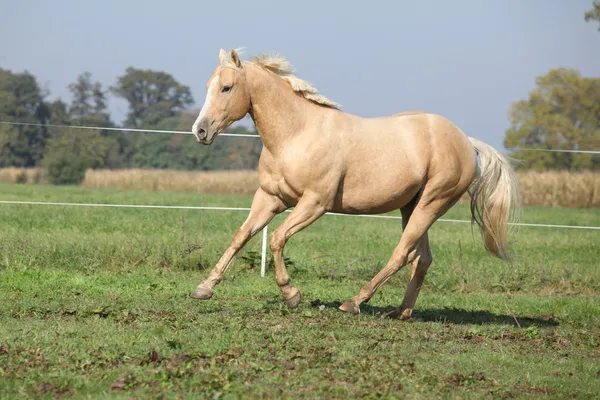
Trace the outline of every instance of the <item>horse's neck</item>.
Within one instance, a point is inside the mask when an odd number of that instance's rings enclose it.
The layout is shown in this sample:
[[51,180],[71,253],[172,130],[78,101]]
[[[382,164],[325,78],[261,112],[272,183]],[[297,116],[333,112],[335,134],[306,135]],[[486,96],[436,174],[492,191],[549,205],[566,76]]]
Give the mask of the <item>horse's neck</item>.
[[264,145],[272,155],[277,156],[285,146],[288,141],[292,139],[297,132],[301,131],[305,124],[307,108],[311,105],[287,87],[284,81],[268,72],[256,66],[252,66],[247,70],[247,75],[252,105],[251,114]]

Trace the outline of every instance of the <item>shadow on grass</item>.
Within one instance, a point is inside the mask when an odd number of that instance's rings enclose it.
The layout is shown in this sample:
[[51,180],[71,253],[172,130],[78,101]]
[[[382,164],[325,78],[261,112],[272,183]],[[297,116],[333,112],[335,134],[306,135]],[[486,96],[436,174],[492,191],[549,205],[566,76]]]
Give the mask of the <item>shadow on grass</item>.
[[[476,325],[493,324],[519,326],[523,328],[535,325],[541,327],[559,326],[559,322],[551,317],[543,318],[513,315],[497,314],[484,310],[469,310],[446,307],[444,308],[420,310],[416,309],[413,313],[413,320],[427,322],[436,322],[448,324],[472,324]],[[395,309],[397,307],[389,306],[383,307],[373,306],[363,303],[361,306],[361,313],[375,316],[379,316]],[[314,308],[323,305],[328,308],[337,308],[343,303],[339,302],[322,302],[315,300],[310,303]]]
[[416,310],[413,315],[416,320],[458,324],[501,324],[525,327],[534,325],[542,327],[558,326],[560,323],[551,317],[543,318],[513,315],[495,314],[485,310],[472,310],[472,311],[461,309],[444,307],[440,309],[422,310]]

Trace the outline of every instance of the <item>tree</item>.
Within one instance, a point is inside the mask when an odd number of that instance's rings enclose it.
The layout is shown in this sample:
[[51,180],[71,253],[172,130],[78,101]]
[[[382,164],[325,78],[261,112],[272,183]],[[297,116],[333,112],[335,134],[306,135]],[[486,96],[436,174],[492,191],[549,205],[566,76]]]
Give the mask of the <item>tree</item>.
[[129,103],[129,110],[125,124],[131,127],[153,127],[164,119],[174,117],[176,113],[183,110],[194,103],[189,87],[180,84],[169,74],[158,71],[137,69],[129,67],[124,75],[118,78],[117,85],[111,89],[115,95],[124,99]]
[[[71,123],[71,118],[68,109],[68,105],[60,99],[58,99],[51,103],[47,103],[46,106],[48,110],[48,123],[54,125],[67,125]],[[49,127],[50,137],[53,132]]]
[[79,130],[63,129],[60,133],[50,139],[45,149],[43,165],[48,171],[48,175],[50,183],[59,184],[78,184],[83,180],[86,170],[90,168],[100,168],[105,166],[107,157],[117,144],[114,139],[102,136],[100,131],[96,130],[82,132]]
[[92,82],[92,77],[89,72],[85,72],[78,76],[76,82],[69,84],[68,88],[72,95],[73,99],[69,111],[71,118],[78,123],[85,125],[87,124],[104,126],[108,127],[113,126],[108,112],[106,94],[100,82]]
[[[70,105],[59,99],[52,101],[44,101],[47,94],[39,86],[34,76],[27,72],[15,73],[0,68],[0,120],[39,124],[40,126],[0,125],[0,167],[13,166],[31,167],[42,166],[48,170],[50,182],[61,184],[76,184],[82,180],[88,168],[124,168],[128,167],[185,169],[190,170],[239,169],[256,169],[262,145],[260,141],[253,138],[223,139],[208,147],[198,145],[192,135],[124,133],[105,130],[116,125],[111,121],[107,105],[107,90],[87,72],[82,73],[68,87],[72,97]],[[111,90],[128,101],[130,106],[127,125],[165,130],[180,130],[189,132],[198,112],[192,113],[188,108],[193,102],[189,88],[179,83],[170,75],[163,72],[128,68]],[[49,125],[75,125],[98,126],[98,130],[86,130],[53,127]],[[229,132],[249,133],[255,131],[242,127],[228,129]]]
[[[261,141],[253,138],[240,138],[232,140],[225,138],[218,140],[210,147],[199,145],[192,135],[178,134],[174,135],[158,133],[154,134],[147,133],[138,135],[135,151],[132,160],[132,167],[141,168],[161,168],[193,170],[256,169],[262,146]],[[180,112],[174,117],[162,120],[155,128],[162,130],[172,130],[189,131],[197,115],[189,112]],[[232,133],[256,133],[243,127],[227,129]]]
[[[135,153],[131,160],[133,167],[143,168],[176,169],[183,169],[192,170],[201,169],[207,158],[207,154],[203,152],[197,152],[189,151],[194,147],[195,141],[190,135],[176,134],[149,133],[137,135]],[[164,130],[174,130],[189,131],[193,123],[194,119],[192,115],[184,112],[181,112],[170,118],[164,119],[154,126],[155,129]]]
[[[584,16],[586,22],[595,21],[599,22],[600,24],[600,2],[599,0],[595,0],[592,5],[593,5],[593,8],[585,13]],[[600,25],[598,29],[600,32]]]
[[[78,129],[50,128],[51,136],[44,151],[44,165],[48,171],[48,176],[51,183],[58,184],[79,184],[83,179],[87,168],[98,168],[110,166],[110,162],[119,152],[119,144],[116,138],[112,137],[111,133],[101,129],[83,131]],[[99,82],[92,82],[90,74],[86,72],[80,75],[75,82],[68,86],[73,96],[73,101],[69,107],[59,99],[50,105],[51,115],[50,124],[70,125],[73,123],[90,126],[108,127],[113,126],[108,113],[105,94]]]
[[[45,123],[49,115],[48,108],[44,101],[44,94],[40,88],[34,76],[26,71],[22,73],[16,73],[0,68],[0,113],[2,120],[12,122],[21,122],[39,124]],[[48,133],[44,127],[32,126],[0,125],[0,167],[12,166],[31,167],[36,165],[40,162]]]
[[[577,70],[560,68],[551,70],[546,75],[536,78],[537,88],[530,92],[528,99],[519,101],[513,104],[510,110],[511,126],[506,132],[504,144],[507,148],[529,147],[545,149],[566,149],[595,150],[600,148],[600,78],[583,78]],[[513,151],[511,156],[521,161],[520,167],[538,169],[566,169],[571,170],[600,169],[600,156],[589,154],[559,153],[524,151]]]
[[[88,126],[113,127],[116,126],[111,119],[108,109],[107,92],[100,82],[93,82],[91,73],[85,72],[78,76],[77,80],[68,86],[73,98],[69,111],[73,124]],[[114,139],[115,145],[109,147],[109,152],[106,156],[104,166],[111,168],[121,168],[127,165],[130,153],[132,149],[132,144],[126,133],[104,130],[100,130],[101,136]],[[94,136],[90,134],[90,139]]]

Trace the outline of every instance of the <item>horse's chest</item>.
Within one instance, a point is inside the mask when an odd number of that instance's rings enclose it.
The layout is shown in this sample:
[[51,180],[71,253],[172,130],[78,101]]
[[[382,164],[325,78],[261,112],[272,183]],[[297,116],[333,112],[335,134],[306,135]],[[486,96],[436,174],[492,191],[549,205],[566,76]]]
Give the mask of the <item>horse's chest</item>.
[[299,189],[293,187],[284,179],[280,179],[277,184],[278,197],[283,200],[286,204],[291,205],[295,205],[299,200],[302,194],[297,190]]
[[261,188],[268,193],[281,199],[286,204],[290,206],[297,204],[303,192],[302,185],[299,184],[297,179],[289,176],[286,177],[281,170],[271,165],[271,170],[262,174],[260,181]]
[[336,168],[333,168],[327,157],[316,158],[287,151],[284,155],[276,160],[272,159],[264,163],[264,179],[261,179],[261,187],[269,193],[280,198],[286,204],[291,206],[296,205],[306,191],[323,195],[324,201],[329,201],[336,192],[339,181],[339,174],[335,174]]

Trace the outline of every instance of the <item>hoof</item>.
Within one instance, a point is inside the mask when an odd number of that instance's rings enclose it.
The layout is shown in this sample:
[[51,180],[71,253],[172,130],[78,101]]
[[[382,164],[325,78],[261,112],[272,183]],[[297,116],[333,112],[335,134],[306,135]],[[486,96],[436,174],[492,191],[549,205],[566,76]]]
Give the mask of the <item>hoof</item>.
[[207,300],[211,298],[213,294],[212,290],[204,288],[205,287],[198,286],[194,292],[191,295],[192,298],[200,300]]
[[359,314],[360,312],[360,307],[357,305],[351,300],[346,300],[339,308],[340,310],[353,314]]
[[300,302],[301,300],[301,294],[300,292],[297,288],[293,287],[291,289],[291,295],[289,298],[285,299],[284,300],[286,304],[289,308],[296,308]]
[[407,320],[411,318],[412,314],[412,310],[410,309],[404,309],[398,308],[382,315],[382,318],[388,318],[400,320]]

